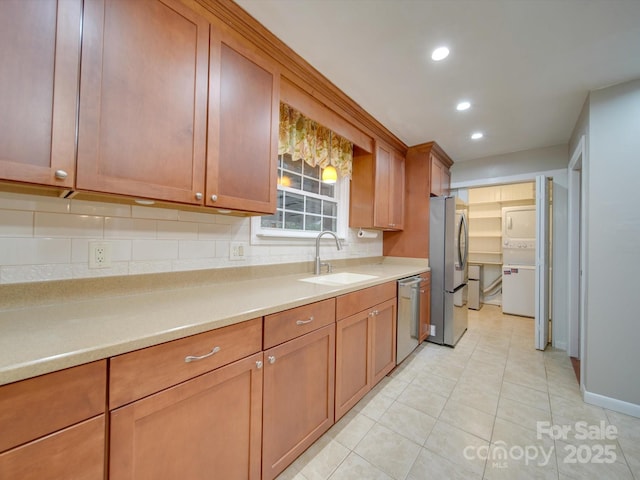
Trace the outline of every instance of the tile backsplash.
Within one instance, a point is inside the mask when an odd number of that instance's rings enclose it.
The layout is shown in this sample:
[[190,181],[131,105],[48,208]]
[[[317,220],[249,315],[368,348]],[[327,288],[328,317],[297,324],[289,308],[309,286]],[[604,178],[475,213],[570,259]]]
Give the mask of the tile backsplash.
[[[116,204],[4,192],[0,192],[0,284],[8,284],[77,278],[124,275],[313,261],[315,248],[313,239],[275,245],[251,244],[250,218],[132,205]],[[358,239],[356,230],[350,229],[342,251],[323,246],[322,257],[328,259],[382,256],[382,234],[375,239]],[[111,268],[88,269],[89,241],[107,241],[111,246]],[[240,261],[229,260],[230,242],[243,242],[246,246],[245,259]]]

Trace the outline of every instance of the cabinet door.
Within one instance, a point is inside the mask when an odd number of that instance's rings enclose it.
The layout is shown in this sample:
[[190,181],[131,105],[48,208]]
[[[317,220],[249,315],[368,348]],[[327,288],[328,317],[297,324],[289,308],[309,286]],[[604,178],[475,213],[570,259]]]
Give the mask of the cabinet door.
[[383,143],[377,143],[376,148],[375,171],[375,191],[374,226],[388,230],[402,230],[404,211],[404,190],[405,186],[404,169],[404,158]]
[[88,190],[186,203],[203,204],[206,135],[209,31],[209,23],[176,0],[85,0],[84,11],[78,147],[77,188]]
[[1,0],[0,5],[0,57],[2,61],[0,72],[0,179],[69,187],[74,186],[76,115],[80,50],[80,31],[82,8],[82,0],[41,0],[37,2],[20,0]]
[[329,428],[334,422],[335,325],[335,323],[275,347],[265,352],[263,420],[263,443],[262,480],[272,480]]
[[206,205],[262,213],[274,213],[276,209],[278,124],[279,120],[279,74],[274,65],[256,53],[255,48],[250,47],[223,27],[214,25],[211,32],[208,148],[207,157],[207,192]]
[[441,187],[442,195],[446,196],[450,195],[450,185],[451,177],[450,170],[443,166],[441,180]]
[[441,196],[443,194],[442,189],[442,178],[444,166],[440,162],[435,155],[431,154],[430,157],[431,168],[430,169],[431,176],[430,180],[431,190],[431,195],[437,196]]
[[260,467],[262,404],[262,353],[259,353],[113,411],[111,415],[110,458],[110,480],[130,479],[177,479],[202,480],[214,478],[227,479],[260,479]]
[[369,311],[364,311],[339,321],[336,325],[336,376],[335,399],[335,415],[336,421],[349,411],[371,388],[370,365],[371,335],[371,316]]
[[104,480],[105,424],[105,418],[104,414],[0,454],[0,478],[4,479],[29,480],[58,480],[62,479],[85,480]]
[[381,228],[389,228],[391,223],[390,216],[390,204],[391,200],[390,195],[391,167],[392,155],[391,150],[383,144],[377,143],[376,147],[375,162],[375,193],[374,222],[374,226]]
[[374,386],[395,367],[396,363],[396,300],[392,299],[380,304],[374,307],[372,318],[372,332],[371,349],[372,387]]
[[429,336],[430,328],[430,299],[431,295],[430,282],[430,273],[428,272],[421,275],[423,279],[420,285],[420,323],[419,342],[424,341]]
[[405,182],[405,160],[401,155],[394,151],[391,157],[391,164],[389,174],[389,226],[395,230],[402,230],[404,223]]

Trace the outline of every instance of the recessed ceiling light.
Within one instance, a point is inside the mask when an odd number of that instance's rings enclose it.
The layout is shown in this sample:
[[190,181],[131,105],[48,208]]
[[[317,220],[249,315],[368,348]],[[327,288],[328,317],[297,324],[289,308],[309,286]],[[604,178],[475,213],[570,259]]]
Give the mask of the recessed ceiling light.
[[479,132],[475,132],[471,134],[471,139],[477,140],[483,138],[483,133]]
[[436,61],[440,61],[446,58],[449,54],[450,53],[448,48],[443,46],[437,48],[433,51],[431,56],[432,60]]
[[463,102],[458,103],[456,107],[457,110],[459,111],[463,111],[469,109],[471,105],[470,102],[466,101],[461,101]]

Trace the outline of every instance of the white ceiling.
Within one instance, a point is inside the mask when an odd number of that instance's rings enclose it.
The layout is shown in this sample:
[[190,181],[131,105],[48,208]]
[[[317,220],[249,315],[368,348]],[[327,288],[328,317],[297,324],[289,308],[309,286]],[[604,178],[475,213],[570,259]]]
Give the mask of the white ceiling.
[[[409,146],[434,140],[456,161],[566,143],[589,91],[640,77],[640,0],[237,0],[235,1]],[[431,49],[446,44],[451,50],[450,58],[438,63],[430,59]],[[473,104],[467,112],[456,112],[455,105],[464,98]],[[484,131],[485,138],[473,142],[469,137],[473,131]]]

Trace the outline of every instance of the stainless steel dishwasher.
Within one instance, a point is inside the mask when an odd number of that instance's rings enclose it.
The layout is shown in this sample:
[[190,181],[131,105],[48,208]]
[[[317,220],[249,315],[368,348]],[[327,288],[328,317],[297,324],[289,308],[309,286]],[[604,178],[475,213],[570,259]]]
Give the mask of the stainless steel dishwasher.
[[420,293],[420,284],[422,279],[419,275],[398,280],[398,297],[397,301],[398,305],[397,322],[397,346],[396,365],[400,364],[418,345],[419,331]]

